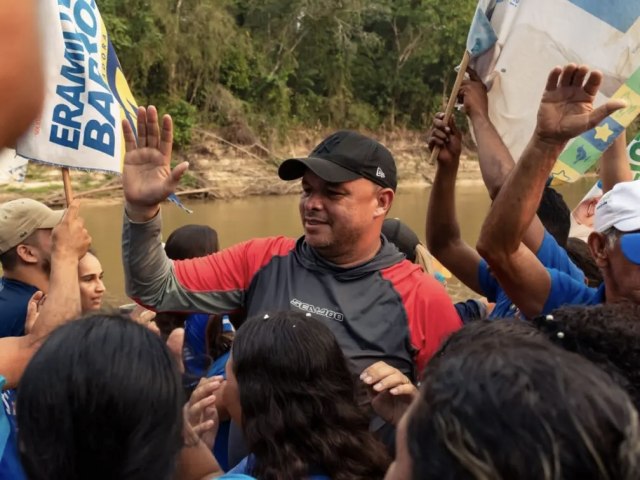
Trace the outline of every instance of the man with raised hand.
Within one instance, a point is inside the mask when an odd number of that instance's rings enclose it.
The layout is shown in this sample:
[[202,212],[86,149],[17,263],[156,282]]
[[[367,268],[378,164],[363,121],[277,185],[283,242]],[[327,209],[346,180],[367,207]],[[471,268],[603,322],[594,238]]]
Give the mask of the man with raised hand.
[[160,203],[173,191],[187,167],[186,162],[170,169],[172,126],[170,116],[163,117],[161,133],[155,108],[140,109],[138,116],[138,143],[128,123],[123,123],[127,147],[123,175],[124,192],[126,201],[123,234],[123,260],[128,294],[141,304],[157,310],[198,311],[216,313],[245,308],[249,317],[279,310],[299,310],[324,322],[334,332],[356,375],[381,359],[414,379],[445,336],[460,327],[460,322],[443,287],[408,261],[381,234],[382,223],[393,202],[396,185],[395,163],[390,152],[379,143],[355,132],[340,131],[325,139],[307,158],[289,159],[280,166],[279,175],[284,180],[303,179],[299,206],[305,234],[298,240],[282,237],[254,239],[202,258],[172,262],[166,256],[161,245]]
[[[554,269],[547,269],[521,241],[534,215],[549,175],[559,155],[569,140],[595,126],[613,112],[625,106],[621,100],[610,100],[597,109],[592,106],[602,80],[602,73],[595,71],[590,73],[588,67],[569,64],[563,68],[555,67],[549,75],[538,113],[536,129],[520,160],[498,195],[484,223],[476,249],[486,260],[501,286],[525,316],[531,317],[565,304],[591,304],[625,300],[640,301],[640,260],[637,253],[640,246],[635,235],[625,235],[640,230],[640,224],[630,212],[638,214],[637,203],[626,204],[627,200],[638,201],[639,182],[628,182],[617,185],[598,205],[596,216],[597,231],[589,237],[590,249],[606,279],[601,289],[592,289]],[[617,229],[610,236],[604,227]],[[607,200],[608,195],[615,201]]]

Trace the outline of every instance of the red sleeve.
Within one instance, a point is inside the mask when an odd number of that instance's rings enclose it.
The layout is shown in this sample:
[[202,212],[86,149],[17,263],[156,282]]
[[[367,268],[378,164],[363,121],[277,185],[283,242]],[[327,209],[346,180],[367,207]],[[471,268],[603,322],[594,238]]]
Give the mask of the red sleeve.
[[407,261],[403,262],[383,271],[383,276],[390,281],[401,297],[408,319],[408,324],[412,345],[417,350],[416,361],[417,370],[420,378],[425,366],[444,340],[452,333],[461,328],[462,324],[450,298],[443,286],[431,276],[424,273],[419,267]]
[[193,292],[204,292],[238,290],[246,290],[257,272],[269,262],[273,257],[287,255],[295,246],[295,240],[287,237],[271,237],[267,238],[254,239],[233,246],[211,255],[204,257],[174,262],[174,266],[176,277],[181,286]]

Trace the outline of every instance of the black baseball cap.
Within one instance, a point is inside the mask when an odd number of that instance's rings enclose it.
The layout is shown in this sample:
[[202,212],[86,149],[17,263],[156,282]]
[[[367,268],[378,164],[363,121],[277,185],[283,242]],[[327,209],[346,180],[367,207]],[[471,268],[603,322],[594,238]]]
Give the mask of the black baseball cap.
[[294,180],[302,177],[307,168],[324,180],[333,183],[340,183],[365,178],[385,188],[392,188],[395,192],[397,185],[397,176],[395,162],[391,153],[388,149],[378,142],[354,131],[343,130],[332,134],[315,147],[307,158],[294,158],[286,160],[280,165],[278,172],[280,178],[284,180]]

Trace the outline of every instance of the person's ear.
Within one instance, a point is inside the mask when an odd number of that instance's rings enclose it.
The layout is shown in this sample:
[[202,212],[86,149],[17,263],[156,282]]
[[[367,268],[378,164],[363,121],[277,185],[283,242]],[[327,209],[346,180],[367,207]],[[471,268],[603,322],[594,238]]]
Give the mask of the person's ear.
[[32,264],[37,263],[39,259],[34,247],[30,245],[25,244],[21,244],[16,247],[16,251],[21,260],[26,263]]
[[395,194],[391,188],[381,188],[376,192],[377,205],[376,209],[374,213],[374,218],[386,216],[391,207]]
[[609,256],[609,252],[607,246],[608,241],[605,235],[601,233],[597,232],[592,232],[588,238],[588,245],[592,256],[596,264],[600,268],[605,268],[608,264]]

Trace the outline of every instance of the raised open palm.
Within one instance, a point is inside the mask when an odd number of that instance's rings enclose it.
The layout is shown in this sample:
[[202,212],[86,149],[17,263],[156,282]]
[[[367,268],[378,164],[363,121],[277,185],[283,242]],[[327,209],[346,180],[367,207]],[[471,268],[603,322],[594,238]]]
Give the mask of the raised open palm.
[[125,198],[128,204],[136,208],[143,207],[152,208],[156,206],[174,192],[181,176],[188,168],[188,162],[181,163],[172,170],[170,165],[173,136],[173,129],[171,117],[167,115],[163,117],[161,131],[158,122],[158,116],[156,108],[151,106],[146,109],[142,106],[138,110],[137,122],[138,136],[137,142],[134,132],[127,121],[123,121],[123,128],[126,151],[123,172],[123,186]]
[[539,138],[549,143],[562,144],[594,127],[613,112],[625,106],[625,102],[618,100],[610,100],[598,108],[594,108],[593,104],[602,80],[602,74],[596,70],[590,73],[588,67],[569,64],[563,68],[557,67],[550,72],[538,112],[536,133]]

